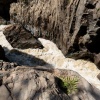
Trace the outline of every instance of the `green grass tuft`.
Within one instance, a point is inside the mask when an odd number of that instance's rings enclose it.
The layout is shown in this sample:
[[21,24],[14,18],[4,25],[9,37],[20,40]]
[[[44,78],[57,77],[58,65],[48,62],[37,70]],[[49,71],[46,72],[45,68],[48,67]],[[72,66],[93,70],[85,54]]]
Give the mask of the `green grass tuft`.
[[60,83],[61,87],[65,90],[63,91],[66,92],[68,94],[72,94],[72,93],[77,91],[77,85],[79,81],[78,77],[74,77],[66,76],[68,77],[63,77],[59,78],[61,79],[61,85]]

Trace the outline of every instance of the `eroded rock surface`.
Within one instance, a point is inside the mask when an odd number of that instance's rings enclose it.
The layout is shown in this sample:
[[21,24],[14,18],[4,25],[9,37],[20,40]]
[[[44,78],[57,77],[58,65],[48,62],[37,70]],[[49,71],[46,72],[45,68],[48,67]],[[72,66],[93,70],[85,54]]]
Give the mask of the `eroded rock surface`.
[[[33,0],[27,0],[27,2],[25,2],[20,0],[18,1],[20,2],[11,4],[10,13],[11,22],[21,23],[27,30],[31,31],[31,32],[34,36],[46,38],[51,40],[55,42],[62,51],[66,54],[69,42],[68,40],[69,38],[69,34],[67,29],[69,29],[68,25],[66,24],[71,23],[68,21],[67,23],[66,19],[71,17],[68,16],[69,13],[67,11],[67,6],[70,5],[70,2],[68,2],[65,0],[50,0],[46,1],[40,0],[37,1]],[[74,5],[73,3],[72,5]],[[71,1],[72,3],[72,0]],[[76,4],[77,6],[77,3]]]
[[19,0],[19,2],[11,4],[10,12],[11,20],[12,21],[18,23],[20,23],[35,36],[45,38],[51,40],[57,44],[58,48],[60,48],[64,54],[71,53],[78,51],[84,51],[88,50],[93,53],[97,53],[100,52],[100,46],[98,45],[97,45],[100,41],[100,35],[99,37],[100,29],[100,1],[98,0],[50,0],[46,1],[40,0],[29,0],[25,1]]
[[42,44],[28,31],[24,29],[21,25],[17,24],[14,24],[10,25],[9,27],[9,24],[7,28],[5,28],[3,33],[5,36],[7,40],[13,48],[27,49],[28,48],[43,48]]
[[[76,73],[72,71],[64,70],[52,70],[48,72],[48,70],[43,70],[41,66],[39,70],[37,69],[36,69],[25,67],[20,67],[22,66],[15,68],[15,71],[10,70],[10,73],[9,71],[1,78],[2,82],[1,86],[0,87],[0,100],[2,97],[2,100],[36,100],[70,100],[80,100],[78,99],[85,100],[99,100],[100,96],[100,91],[94,87],[90,85],[87,81]],[[68,94],[64,92],[61,88],[59,84],[59,77],[62,77],[60,76],[65,76],[65,77],[69,76],[71,77],[75,76],[79,78],[79,81],[77,85],[77,92],[73,93],[68,96]]]

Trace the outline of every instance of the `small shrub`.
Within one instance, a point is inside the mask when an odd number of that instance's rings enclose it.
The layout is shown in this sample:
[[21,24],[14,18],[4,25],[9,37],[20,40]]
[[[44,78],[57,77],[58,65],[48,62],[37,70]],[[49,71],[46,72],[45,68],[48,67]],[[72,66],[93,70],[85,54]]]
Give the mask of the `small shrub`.
[[74,77],[66,76],[68,77],[63,77],[59,78],[61,79],[60,86],[61,84],[61,88],[63,88],[64,92],[68,94],[72,94],[72,93],[77,91],[77,85],[79,81],[78,77]]

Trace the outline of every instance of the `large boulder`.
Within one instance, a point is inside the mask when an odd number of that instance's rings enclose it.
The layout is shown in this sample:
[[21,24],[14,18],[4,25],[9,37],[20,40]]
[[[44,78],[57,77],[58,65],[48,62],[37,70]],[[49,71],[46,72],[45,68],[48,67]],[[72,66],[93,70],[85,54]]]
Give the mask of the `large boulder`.
[[[1,79],[0,94],[0,99],[5,100],[40,100],[80,100],[78,99],[85,100],[99,100],[100,98],[100,90],[91,85],[83,78],[78,74],[72,71],[68,70],[63,70],[53,69],[49,70],[47,69],[43,69],[42,66],[38,69],[29,68],[24,66],[20,66],[16,68],[9,71],[3,72],[5,71],[1,71],[2,75],[1,73],[2,78]],[[73,92],[69,94],[66,92],[61,88],[61,84],[58,84],[61,82],[60,78],[63,77],[69,77],[73,79],[75,77],[79,78],[78,79],[78,83],[76,83],[77,89],[77,91],[73,91]]]
[[8,25],[4,27],[6,28],[2,28],[3,34],[4,34],[6,39],[10,44],[13,48],[25,49],[30,48],[43,48],[43,46],[38,40],[38,39],[33,36],[29,31],[25,30],[26,29],[21,26],[22,25],[16,24],[11,24],[13,25]]

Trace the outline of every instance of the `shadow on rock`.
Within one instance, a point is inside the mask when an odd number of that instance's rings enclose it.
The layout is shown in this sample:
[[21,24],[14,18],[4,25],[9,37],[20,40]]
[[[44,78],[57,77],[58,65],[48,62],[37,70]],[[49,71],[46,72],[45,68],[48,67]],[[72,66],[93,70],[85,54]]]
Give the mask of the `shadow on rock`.
[[0,60],[6,61],[10,61],[5,57],[5,52],[2,46],[0,44]]
[[[28,53],[24,53],[16,49],[12,49],[14,50],[10,50],[6,55],[7,59],[8,58],[10,62],[14,62],[21,66],[23,65],[26,66],[33,67],[42,66],[47,67],[47,66],[51,68],[52,68],[54,67],[50,64],[49,64],[43,60],[35,57],[35,56],[27,54]],[[7,48],[6,47],[6,49],[7,49]]]
[[0,24],[7,24],[7,21],[10,21],[10,4],[13,3],[17,3],[17,0],[0,0]]

